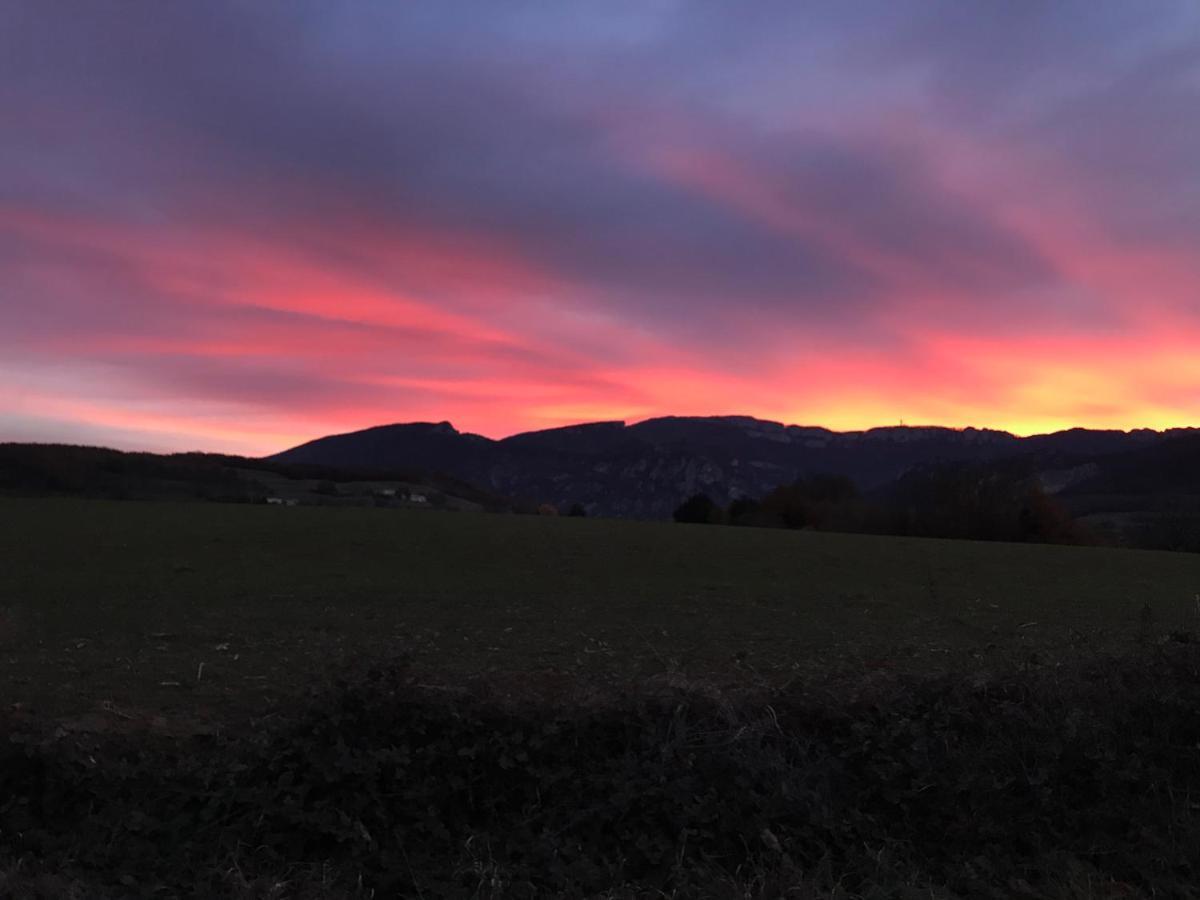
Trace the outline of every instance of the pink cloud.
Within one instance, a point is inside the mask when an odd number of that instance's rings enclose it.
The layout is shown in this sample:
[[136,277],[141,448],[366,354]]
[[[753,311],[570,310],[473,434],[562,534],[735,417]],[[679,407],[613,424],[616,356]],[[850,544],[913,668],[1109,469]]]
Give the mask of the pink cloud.
[[[478,10],[481,38],[466,37],[454,16],[377,10],[368,29],[353,14],[300,10],[287,29],[266,6],[252,13],[217,3],[204,13],[181,7],[104,23],[79,10],[69,17],[35,6],[0,37],[1,117],[17,124],[0,147],[0,436],[62,435],[70,426],[126,444],[268,452],[315,435],[392,421],[442,419],[492,436],[592,419],[731,412],[848,429],[904,421],[1008,428],[1022,433],[1072,425],[1123,427],[1195,424],[1200,335],[1200,209],[1195,192],[1195,39],[1144,16],[1088,16],[1085,36],[1071,13],[1047,10],[1036,28],[1008,12],[942,17],[898,4],[761,18],[623,13],[588,26],[588,15],[517,27],[500,6]],[[1016,78],[1004,61],[1010,49],[1029,67]],[[1161,22],[1194,23],[1167,2]],[[221,49],[223,66],[195,72]]]

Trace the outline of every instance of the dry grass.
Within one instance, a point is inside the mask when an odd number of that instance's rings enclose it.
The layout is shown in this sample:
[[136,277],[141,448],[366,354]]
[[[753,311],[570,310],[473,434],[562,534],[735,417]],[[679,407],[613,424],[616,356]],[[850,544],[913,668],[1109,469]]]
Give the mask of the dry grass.
[[[851,678],[1005,667],[1040,654],[1063,658],[1127,646],[1145,629],[1150,637],[1196,624],[1200,555],[947,541],[527,516],[203,504],[4,499],[0,512],[0,689],[11,702],[57,715],[105,715],[105,703],[149,722],[157,715],[205,720],[266,715],[278,699],[336,664],[366,657],[406,659],[452,685],[471,678],[503,682],[538,681],[549,691],[581,674],[601,681],[673,677],[736,685],[780,684],[838,672]],[[1138,624],[1146,601],[1152,605],[1152,625]]]

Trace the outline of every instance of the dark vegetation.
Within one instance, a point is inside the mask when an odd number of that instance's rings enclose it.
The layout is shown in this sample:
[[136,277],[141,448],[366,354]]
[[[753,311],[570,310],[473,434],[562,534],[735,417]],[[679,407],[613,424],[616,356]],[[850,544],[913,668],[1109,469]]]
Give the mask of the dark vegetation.
[[498,440],[456,431],[448,422],[390,425],[321,438],[277,455],[279,461],[332,464],[344,468],[417,468],[447,472],[499,494],[564,508],[579,501],[594,515],[667,520],[683,498],[702,490],[723,506],[736,497],[762,498],[775,488],[820,472],[849,478],[865,494],[871,494],[923,468],[963,464],[982,467],[1019,461],[1042,478],[1047,493],[1057,496],[1090,528],[1097,527],[1119,542],[1139,543],[1163,496],[1192,498],[1192,519],[1200,523],[1200,433],[1193,429],[1106,431],[1074,429],[1026,438],[984,428],[887,427],[855,432],[835,432],[819,427],[788,426],[743,416],[657,418],[633,424],[602,422],[532,432]]
[[1200,649],[1184,632],[1128,655],[1065,668],[1035,662],[988,677],[868,678],[842,685],[792,685],[734,695],[688,681],[602,690],[565,704],[537,696],[431,684],[403,665],[364,670],[287,707],[257,729],[168,740],[143,734],[49,735],[9,724],[0,755],[0,891],[33,897],[37,888],[81,896],[724,897],[1195,897],[1200,868]]
[[1174,436],[1162,442],[1113,457],[1083,480],[1066,488],[1062,499],[1077,513],[1118,520],[1125,543],[1135,546],[1178,551],[1200,552],[1200,436],[1193,433]]
[[864,496],[847,476],[816,474],[776,488],[760,499],[738,497],[723,509],[704,493],[693,495],[676,509],[674,519],[679,522],[740,525],[824,531],[961,539],[1062,544],[1098,544],[1102,539],[1074,520],[1062,504],[1046,493],[1026,462],[1016,461],[1004,464],[959,464],[919,467],[891,485]]
[[692,496],[681,504],[674,512],[673,517],[676,522],[698,524],[719,524],[723,518],[723,512],[715,502],[705,494],[701,493]]
[[164,500],[191,499],[238,503],[261,503],[274,494],[281,482],[292,482],[295,492],[308,494],[306,502],[314,502],[320,497],[352,497],[355,485],[378,482],[401,482],[426,488],[432,496],[456,498],[479,508],[495,511],[531,510],[448,475],[418,470],[359,469],[347,470],[325,465],[289,463],[219,454],[199,453],[157,454],[68,445],[0,443],[0,496],[78,496],[109,499]]
[[[301,504],[402,506],[409,491],[422,493],[429,508],[664,519],[677,512],[687,521],[867,533],[1031,542],[1094,544],[1200,552],[1200,435],[1191,430],[1122,433],[1077,430],[1021,439],[998,432],[920,428],[881,429],[843,434],[730,417],[707,419],[661,419],[630,426],[611,422],[531,433],[496,442],[459,433],[446,423],[391,426],[320,440],[275,457],[256,459],[197,453],[160,455],[58,445],[0,445],[0,495],[69,495],[121,499],[195,499],[261,503],[268,498]],[[693,507],[680,510],[680,497],[687,497]]]
[[211,499],[229,502],[261,502],[266,497],[266,491],[237,470],[237,464],[248,461],[214,454],[174,454],[128,453],[109,449],[66,445],[0,443],[0,492],[17,496],[76,495],[115,499],[182,498]]
[[1200,781],[1200,645],[1193,643],[1200,557],[1107,549],[927,540],[751,528],[694,528],[571,517],[437,515],[401,510],[0,498],[0,862],[0,897],[415,897],[770,898],[787,897],[1193,897],[1200,844],[1196,799]]
[[962,666],[998,665],[1029,652],[1061,654],[1121,647],[1147,601],[1163,630],[1193,627],[1200,584],[1200,555],[991,542],[950,541],[779,529],[695,527],[594,518],[437,514],[422,510],[173,502],[121,502],[67,498],[0,498],[0,697],[51,716],[109,715],[105,703],[134,714],[219,718],[231,713],[265,715],[275,699],[318,675],[330,661],[402,651],[418,665],[458,676],[550,671],[632,679],[672,671],[697,679],[787,681],[801,672],[863,671],[872,666],[927,673]]

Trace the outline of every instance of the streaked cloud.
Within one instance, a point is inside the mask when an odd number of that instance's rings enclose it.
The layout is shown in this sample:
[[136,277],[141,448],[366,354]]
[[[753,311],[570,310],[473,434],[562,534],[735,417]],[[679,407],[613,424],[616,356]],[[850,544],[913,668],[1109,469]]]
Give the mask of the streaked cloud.
[[1188,0],[1139,4],[780,3],[436,4],[228,2],[51,4],[19,0],[0,9],[0,319],[0,437],[102,439],[132,445],[269,451],[319,433],[406,419],[445,419],[492,436],[586,419],[735,411],[840,428],[918,421],[1031,430],[1076,425],[1131,427],[1195,424],[1199,372],[1188,361],[1200,327],[1200,13]]

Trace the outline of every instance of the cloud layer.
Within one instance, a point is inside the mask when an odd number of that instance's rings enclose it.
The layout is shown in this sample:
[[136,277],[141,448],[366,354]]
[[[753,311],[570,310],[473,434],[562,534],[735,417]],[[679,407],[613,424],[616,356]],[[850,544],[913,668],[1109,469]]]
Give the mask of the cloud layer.
[[152,447],[268,452],[320,433],[394,421],[441,418],[492,436],[588,419],[735,411],[836,428],[919,421],[1034,431],[1074,425],[1125,427],[1200,424],[1200,7],[1179,2],[962,5],[958,3],[495,3],[103,2],[67,5],[15,0],[0,16],[0,439],[60,439]]

